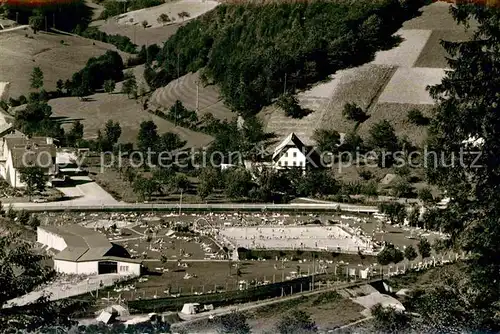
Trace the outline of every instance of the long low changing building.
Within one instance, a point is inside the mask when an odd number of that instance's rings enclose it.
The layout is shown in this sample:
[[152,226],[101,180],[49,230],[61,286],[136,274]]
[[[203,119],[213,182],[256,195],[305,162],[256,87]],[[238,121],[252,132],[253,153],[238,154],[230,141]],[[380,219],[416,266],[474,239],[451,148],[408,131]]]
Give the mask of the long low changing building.
[[123,275],[130,275],[137,276],[141,274],[141,261],[136,259],[132,259],[126,249],[119,245],[112,243],[100,232],[77,225],[67,225],[63,226],[39,226],[37,229],[37,241],[41,244],[53,250],[58,253],[53,257],[54,263],[54,269],[58,272],[70,274],[104,274],[115,273]]

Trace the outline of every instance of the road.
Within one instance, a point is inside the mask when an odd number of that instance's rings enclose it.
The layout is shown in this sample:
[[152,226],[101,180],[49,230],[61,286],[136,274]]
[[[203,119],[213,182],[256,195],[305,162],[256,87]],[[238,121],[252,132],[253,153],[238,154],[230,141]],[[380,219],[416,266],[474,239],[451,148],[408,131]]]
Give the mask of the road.
[[116,203],[102,202],[84,203],[69,200],[69,201],[54,202],[48,203],[12,203],[12,208],[18,210],[24,210],[33,212],[56,211],[174,211],[256,211],[287,211],[291,212],[298,211],[333,211],[337,210],[362,213],[374,213],[378,212],[377,206],[370,206],[336,203],[301,203],[279,204],[245,203],[201,204],[171,204],[173,203],[163,204],[129,203],[120,202]]

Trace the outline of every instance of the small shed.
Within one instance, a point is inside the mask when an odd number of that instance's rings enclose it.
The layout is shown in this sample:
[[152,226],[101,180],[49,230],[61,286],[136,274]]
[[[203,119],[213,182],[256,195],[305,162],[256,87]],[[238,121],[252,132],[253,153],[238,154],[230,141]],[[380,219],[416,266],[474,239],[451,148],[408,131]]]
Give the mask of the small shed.
[[102,311],[98,317],[95,319],[99,322],[103,322],[105,324],[109,324],[113,318],[113,314],[107,311]]
[[182,307],[181,313],[189,315],[198,313],[198,312],[200,305],[199,303],[187,303],[183,305],[183,309]]

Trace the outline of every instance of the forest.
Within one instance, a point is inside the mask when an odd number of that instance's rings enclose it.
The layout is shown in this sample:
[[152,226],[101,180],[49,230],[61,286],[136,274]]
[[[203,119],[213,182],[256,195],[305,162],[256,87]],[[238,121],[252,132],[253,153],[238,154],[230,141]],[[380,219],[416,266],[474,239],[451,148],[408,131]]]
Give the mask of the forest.
[[322,1],[293,3],[253,4],[225,4],[180,28],[164,45],[157,57],[159,62],[155,77],[151,82],[157,87],[163,86],[178,76],[204,68],[202,77],[206,84],[213,83],[219,86],[225,102],[234,110],[243,115],[256,114],[263,106],[271,104],[281,93],[306,87],[341,69],[359,65],[370,61],[378,50],[391,48],[398,42],[398,38],[392,36],[405,20],[415,15],[422,4],[418,1],[401,2],[396,0],[364,1]]

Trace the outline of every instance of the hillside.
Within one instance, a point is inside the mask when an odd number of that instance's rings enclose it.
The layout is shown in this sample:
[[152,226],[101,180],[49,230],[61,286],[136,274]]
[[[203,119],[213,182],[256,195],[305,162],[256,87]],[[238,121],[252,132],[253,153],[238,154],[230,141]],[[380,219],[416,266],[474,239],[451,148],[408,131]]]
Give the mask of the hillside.
[[81,101],[76,97],[68,97],[53,99],[48,102],[52,107],[53,116],[58,118],[64,123],[70,123],[76,120],[80,120],[84,126],[84,138],[95,138],[98,130],[103,128],[104,124],[110,119],[119,122],[122,128],[122,133],[119,142],[124,143],[130,142],[135,143],[141,121],[153,120],[157,126],[160,134],[167,132],[177,133],[182,139],[187,141],[187,147],[202,147],[207,145],[213,140],[210,136],[184,128],[176,126],[170,122],[142,110],[142,106],[138,101],[128,98],[123,94],[116,94],[98,93],[88,97],[88,101]]
[[[170,1],[158,6],[131,11],[124,14],[107,19],[94,21],[89,25],[98,27],[100,31],[110,34],[118,34],[129,37],[138,46],[156,44],[160,45],[164,42],[171,36],[176,33],[179,28],[183,26],[189,21],[215,8],[220,3],[216,1],[206,0],[202,1],[198,0],[179,0],[175,1]],[[162,24],[158,22],[158,17],[162,14],[168,15],[170,21],[166,24]],[[188,13],[189,17],[184,18],[180,18],[178,14],[182,12]],[[148,24],[147,28],[143,28],[142,22],[146,20]]]
[[[224,4],[182,27],[166,41],[158,57],[158,70],[157,80],[162,87],[181,75],[202,69],[204,81],[217,84],[225,102],[231,109],[247,115],[256,113],[264,106],[268,105],[286,89],[305,88],[314,83],[326,79],[328,75],[342,69],[366,63],[372,59],[376,51],[392,47],[396,39],[391,37],[404,21],[415,14],[415,8],[403,8],[399,2],[391,0],[350,2],[346,0],[333,2],[328,1],[258,4]],[[286,88],[284,80],[287,75]]]
[[[22,94],[27,95],[30,91],[30,76],[34,67],[40,67],[44,73],[44,86],[47,91],[55,90],[57,79],[66,80],[85,66],[89,58],[104,54],[108,50],[116,50],[115,46],[79,37],[41,32],[34,34],[29,30],[24,30],[0,33],[0,82],[10,82],[9,96],[16,97]],[[129,56],[123,52],[119,52],[122,58]]]
[[274,132],[281,138],[294,131],[305,141],[311,143],[311,136],[316,128],[332,128],[343,134],[355,129],[355,123],[347,120],[342,115],[344,103],[353,102],[365,109],[370,117],[358,127],[357,131],[362,137],[366,137],[371,126],[380,120],[388,119],[394,127],[398,136],[406,136],[416,144],[421,144],[425,138],[426,129],[409,123],[407,119],[408,110],[418,109],[429,117],[434,103],[425,88],[440,82],[447,66],[446,59],[447,54],[439,43],[441,39],[457,41],[468,39],[472,33],[457,25],[449,12],[449,4],[438,2],[424,7],[421,15],[404,23],[402,28],[396,33],[402,40],[398,46],[386,51],[379,51],[371,63],[338,72],[327,80],[297,94],[300,104],[314,112],[300,120],[287,117],[281,111],[269,112],[276,109],[272,106],[263,110],[260,115],[267,121],[267,130]]

